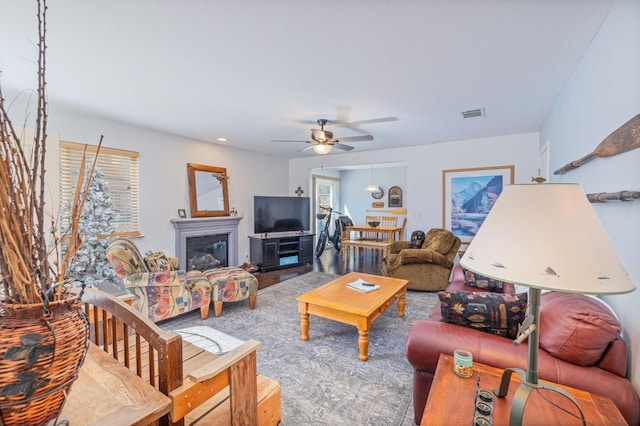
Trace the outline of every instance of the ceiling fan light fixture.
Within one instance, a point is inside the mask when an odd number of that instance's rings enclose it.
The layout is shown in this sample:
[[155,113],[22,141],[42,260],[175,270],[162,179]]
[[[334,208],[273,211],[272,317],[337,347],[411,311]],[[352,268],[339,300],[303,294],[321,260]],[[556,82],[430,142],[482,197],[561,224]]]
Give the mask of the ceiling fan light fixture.
[[317,144],[312,147],[314,151],[318,154],[323,155],[327,154],[331,151],[332,147],[331,145],[323,144]]

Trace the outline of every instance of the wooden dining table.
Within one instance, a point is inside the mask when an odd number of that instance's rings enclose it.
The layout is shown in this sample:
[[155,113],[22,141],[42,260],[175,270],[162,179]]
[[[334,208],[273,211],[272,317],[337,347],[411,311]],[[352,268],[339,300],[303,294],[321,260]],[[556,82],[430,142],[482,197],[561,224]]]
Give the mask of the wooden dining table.
[[79,373],[78,377],[73,384],[58,420],[66,420],[72,425],[147,425],[154,422],[169,412],[171,403],[170,399],[94,344],[90,342],[88,352]]
[[396,241],[400,238],[401,226],[385,227],[380,226],[374,227],[367,224],[365,225],[355,225],[346,227],[346,231],[350,236],[352,232],[361,234],[366,233],[373,233],[385,235],[386,237],[385,241],[390,242]]

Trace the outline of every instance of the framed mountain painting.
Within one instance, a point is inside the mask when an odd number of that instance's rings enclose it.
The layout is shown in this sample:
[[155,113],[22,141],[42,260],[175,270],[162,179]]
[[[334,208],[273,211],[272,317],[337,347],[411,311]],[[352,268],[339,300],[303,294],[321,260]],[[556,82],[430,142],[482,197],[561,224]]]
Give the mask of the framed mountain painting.
[[468,244],[473,238],[505,186],[514,183],[514,165],[442,170],[443,186],[443,228],[447,229],[460,238],[463,244]]

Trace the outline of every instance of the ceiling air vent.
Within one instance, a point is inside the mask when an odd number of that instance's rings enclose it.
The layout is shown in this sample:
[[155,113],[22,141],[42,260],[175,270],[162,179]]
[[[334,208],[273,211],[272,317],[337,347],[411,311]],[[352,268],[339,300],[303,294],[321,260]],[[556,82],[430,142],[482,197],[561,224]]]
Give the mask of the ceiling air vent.
[[477,108],[479,109],[474,109],[461,112],[463,119],[466,119],[478,117],[485,117],[485,113],[484,108]]

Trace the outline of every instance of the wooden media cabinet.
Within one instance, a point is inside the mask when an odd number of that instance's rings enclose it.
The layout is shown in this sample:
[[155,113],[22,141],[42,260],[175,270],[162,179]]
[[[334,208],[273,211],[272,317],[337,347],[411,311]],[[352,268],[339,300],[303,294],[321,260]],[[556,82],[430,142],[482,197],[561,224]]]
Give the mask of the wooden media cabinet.
[[296,233],[277,234],[259,235],[249,236],[250,242],[250,256],[251,262],[259,267],[262,272],[312,263],[314,254],[314,234],[294,232]]

